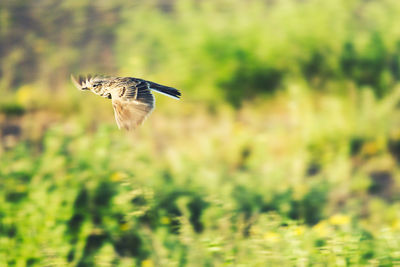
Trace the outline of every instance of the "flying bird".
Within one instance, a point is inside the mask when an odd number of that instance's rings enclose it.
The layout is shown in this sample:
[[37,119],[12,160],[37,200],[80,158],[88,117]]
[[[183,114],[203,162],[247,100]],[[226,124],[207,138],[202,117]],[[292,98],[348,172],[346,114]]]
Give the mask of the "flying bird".
[[156,91],[157,92],[179,100],[181,95],[181,94],[177,89],[159,84],[149,81],[137,78],[127,77],[113,77],[93,76],[89,75],[85,77],[81,76],[75,77],[71,74],[71,80],[78,89],[83,90],[88,90],[98,95],[112,100],[112,104],[114,111],[115,119],[119,129],[124,128],[127,130],[132,130],[142,124],[142,123],[155,107],[155,100],[152,91]]

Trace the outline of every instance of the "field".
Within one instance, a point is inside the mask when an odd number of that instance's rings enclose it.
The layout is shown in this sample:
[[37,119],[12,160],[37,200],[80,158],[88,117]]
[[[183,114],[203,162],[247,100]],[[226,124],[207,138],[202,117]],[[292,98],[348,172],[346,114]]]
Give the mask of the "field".
[[[400,266],[400,20],[400,4],[393,0],[375,1],[293,1],[156,1],[127,3],[121,0],[112,3],[67,0],[62,3],[40,0],[36,5],[24,1],[0,3],[0,213],[0,266],[351,266]],[[132,132],[118,130],[109,100],[75,89],[69,79],[70,73],[87,73],[91,72],[141,77],[179,88],[183,96],[180,101],[157,95],[156,109],[140,128]]]

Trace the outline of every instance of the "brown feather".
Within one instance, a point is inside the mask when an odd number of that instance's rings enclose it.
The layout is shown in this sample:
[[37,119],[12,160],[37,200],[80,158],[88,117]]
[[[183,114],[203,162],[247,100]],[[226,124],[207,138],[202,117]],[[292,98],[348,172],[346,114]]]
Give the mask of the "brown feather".
[[119,128],[123,128],[127,130],[132,130],[140,126],[147,117],[151,112],[153,110],[153,106],[148,104],[135,101],[126,101],[118,99],[113,99],[112,102],[116,121]]

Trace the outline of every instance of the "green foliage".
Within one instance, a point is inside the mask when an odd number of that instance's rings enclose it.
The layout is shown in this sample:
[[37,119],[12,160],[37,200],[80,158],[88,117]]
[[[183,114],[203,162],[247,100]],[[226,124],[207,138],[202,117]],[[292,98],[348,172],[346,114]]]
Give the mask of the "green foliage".
[[25,110],[24,107],[15,103],[5,103],[0,106],[0,112],[9,115],[20,115],[24,114]]
[[331,90],[330,83],[335,82],[352,82],[359,88],[370,87],[379,98],[386,95],[399,80],[399,51],[400,35],[397,30],[400,26],[397,19],[400,6],[395,0],[375,1],[328,1],[314,0],[298,2],[293,0],[268,3],[261,1],[203,1],[179,0],[130,3],[119,1],[95,3],[69,0],[58,3],[42,0],[40,5],[48,8],[33,8],[23,1],[7,1],[0,5],[0,16],[2,28],[0,32],[0,45],[2,88],[15,88],[26,83],[40,83],[52,88],[60,88],[71,72],[95,72],[144,77],[159,80],[190,92],[199,99],[215,102],[225,99],[237,107],[244,101],[285,88],[288,82],[306,82],[315,90]]
[[[357,93],[354,98],[328,95],[310,95],[304,90],[293,89],[285,93],[284,99],[293,99],[292,105],[302,108],[285,119],[294,122],[303,117],[301,124],[287,125],[286,121],[275,121],[274,117],[289,113],[291,108],[280,110],[282,100],[276,98],[251,108],[242,108],[241,112],[254,120],[238,120],[223,108],[208,113],[200,110],[189,120],[177,109],[172,109],[173,116],[154,113],[145,126],[131,136],[117,130],[112,121],[108,124],[100,123],[94,131],[75,117],[71,122],[52,125],[38,142],[28,137],[3,151],[0,167],[0,263],[4,265],[57,265],[94,266],[110,264],[120,266],[202,266],[227,264],[261,266],[267,262],[271,265],[319,264],[333,266],[339,263],[357,265],[371,264],[390,265],[398,259],[400,224],[398,197],[397,165],[399,136],[398,119],[392,116],[399,110],[396,104],[400,99],[398,90],[378,102],[371,94]],[[262,116],[265,121],[275,124],[273,128],[261,126],[256,116]],[[352,117],[343,115],[371,109],[376,112]],[[190,110],[193,104],[183,103],[184,110]],[[317,99],[324,105],[313,106]],[[383,126],[376,129],[377,121]],[[323,120],[330,122],[324,127]]]
[[[271,4],[263,4],[258,1],[227,1],[223,3],[216,1],[204,1],[200,3],[189,1],[177,1],[174,10],[167,14],[154,8],[151,4],[142,7],[135,17],[128,8],[123,14],[124,19],[119,31],[116,44],[123,72],[130,73],[132,68],[144,75],[152,75],[178,82],[181,88],[189,88],[199,97],[204,97],[208,100],[224,95],[231,104],[239,106],[244,99],[252,99],[260,94],[272,92],[285,87],[287,81],[304,80],[320,90],[327,89],[326,84],[333,81],[350,81],[356,83],[359,87],[366,86],[372,87],[377,96],[383,96],[398,80],[398,49],[392,45],[400,40],[399,33],[387,30],[394,27],[394,10],[399,10],[399,5],[394,1],[387,1],[380,5],[364,1],[354,1],[350,4],[345,1],[330,2],[316,0],[303,2],[289,1],[278,1]],[[165,69],[169,70],[168,77],[165,77]],[[208,88],[206,96],[203,87]]]

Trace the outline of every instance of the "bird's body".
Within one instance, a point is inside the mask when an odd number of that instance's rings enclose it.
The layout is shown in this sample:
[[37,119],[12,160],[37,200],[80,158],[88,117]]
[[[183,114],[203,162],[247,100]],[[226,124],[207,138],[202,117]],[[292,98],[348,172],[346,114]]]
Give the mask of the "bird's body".
[[129,77],[103,77],[97,76],[93,77],[89,76],[85,78],[79,76],[77,80],[72,75],[71,78],[76,87],[81,90],[89,90],[98,95],[112,100],[116,121],[119,128],[124,128],[128,130],[134,129],[143,122],[146,117],[150,114],[154,107],[154,97],[151,91],[153,90],[171,97],[178,99],[180,98],[181,94],[177,89],[141,79]]

